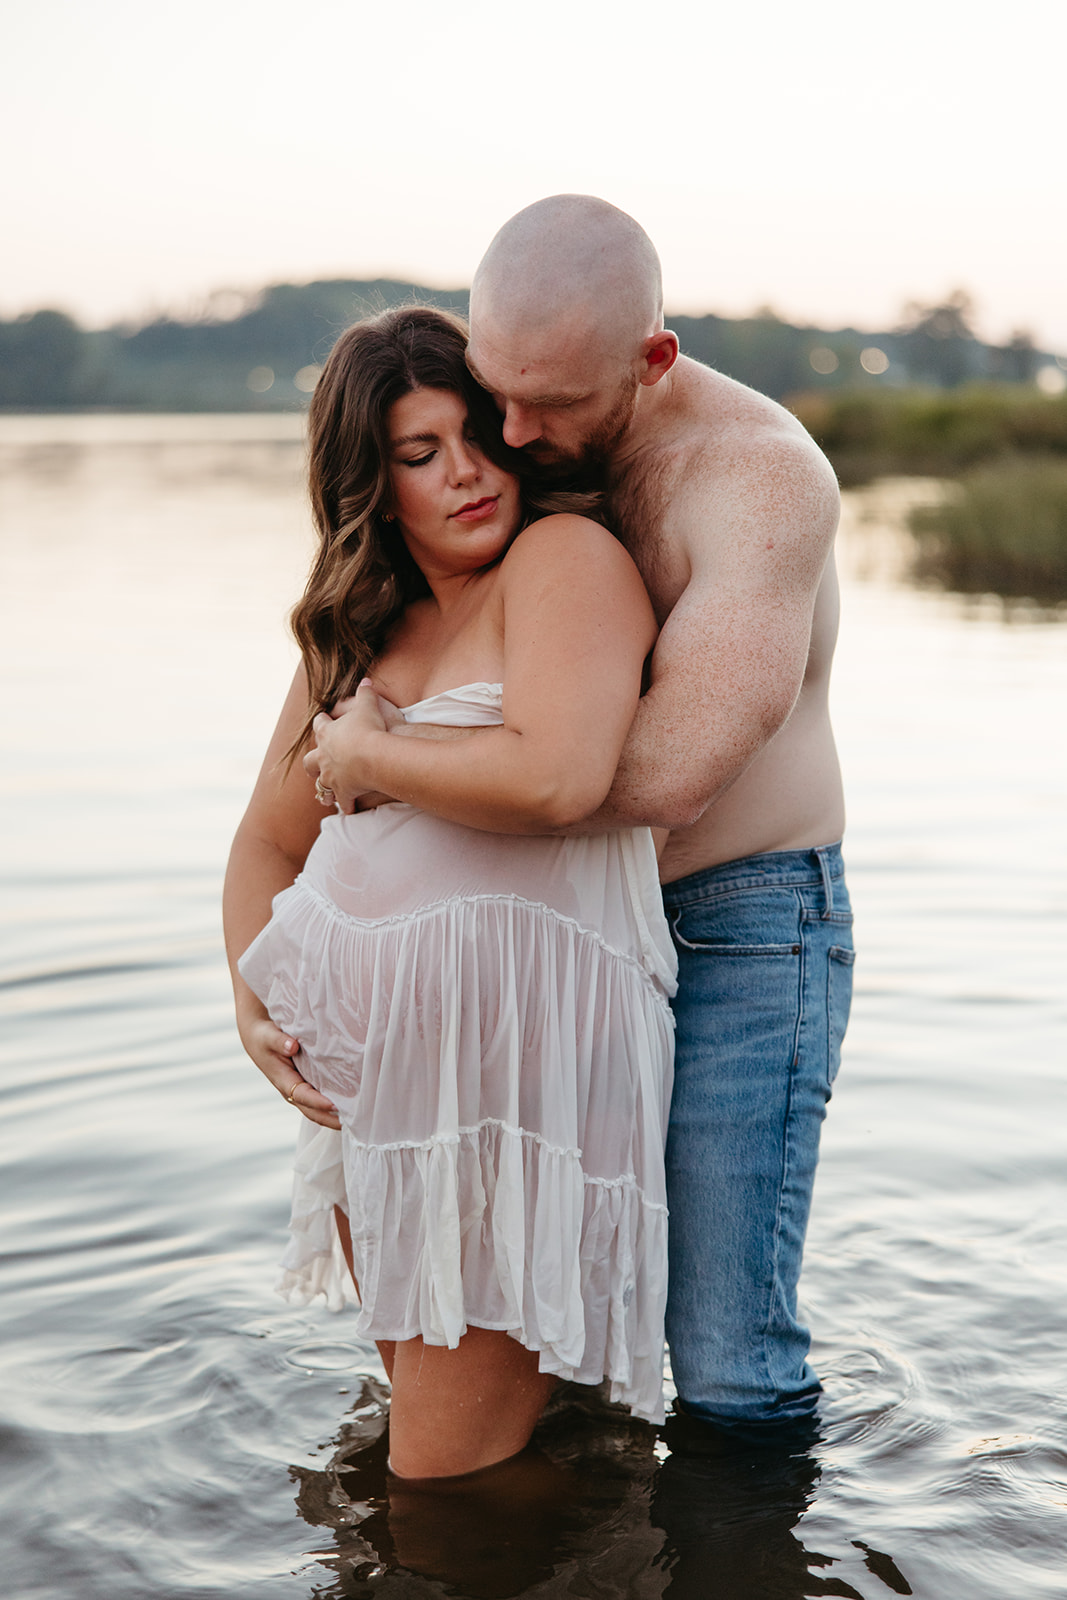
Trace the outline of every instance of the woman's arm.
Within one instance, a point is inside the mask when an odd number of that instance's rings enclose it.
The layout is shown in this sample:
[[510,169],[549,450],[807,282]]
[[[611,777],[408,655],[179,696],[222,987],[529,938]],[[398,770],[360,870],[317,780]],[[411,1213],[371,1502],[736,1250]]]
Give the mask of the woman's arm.
[[454,742],[389,736],[378,712],[376,695],[366,686],[357,695],[355,709],[336,721],[324,716],[315,721],[317,748],[311,761],[329,787],[335,775],[342,790],[377,790],[446,818],[490,831],[539,833],[559,830],[593,814],[607,795],[640,694],[642,665],[656,635],[652,610],[635,565],[620,544],[601,526],[575,516],[550,516],[519,534],[501,567],[504,614],[504,729],[477,730]]
[[261,1002],[237,972],[237,961],[270,918],[272,898],[294,881],[318,832],[324,814],[298,758],[286,773],[284,757],[303,725],[308,705],[307,679],[300,667],[290,689],[247,810],[238,829],[229,858],[223,896],[224,935],[234,990],[239,1033],[246,1052],[275,1088],[287,1099],[301,1083],[300,1098],[291,1102],[314,1122],[336,1129],[340,1124],[331,1102],[303,1079],[293,1062],[300,1044],[274,1026]]

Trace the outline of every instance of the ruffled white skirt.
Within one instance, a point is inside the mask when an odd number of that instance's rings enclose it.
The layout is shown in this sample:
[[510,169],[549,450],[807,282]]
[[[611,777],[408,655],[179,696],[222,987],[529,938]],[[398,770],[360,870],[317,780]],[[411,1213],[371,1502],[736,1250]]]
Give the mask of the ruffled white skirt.
[[[645,829],[561,840],[480,833],[395,803],[364,815],[329,817],[299,879],[275,900],[272,920],[241,959],[240,970],[278,1025],[301,1042],[300,1071],[338,1106],[340,1134],[302,1120],[297,1149],[291,1229],[280,1288],[300,1304],[321,1293],[337,1309],[352,1292],[331,1211],[338,1204],[349,1214],[359,1291],[359,1335],[376,1340],[422,1339],[454,1348],[469,1325],[506,1331],[540,1354],[540,1370],[590,1384],[609,1378],[613,1397],[650,1420],[661,1420],[667,1229],[663,1157],[672,1075],[674,956],[663,916],[651,839]],[[408,709],[442,722],[459,721],[453,697],[492,690],[499,721],[499,688],[478,684]]]

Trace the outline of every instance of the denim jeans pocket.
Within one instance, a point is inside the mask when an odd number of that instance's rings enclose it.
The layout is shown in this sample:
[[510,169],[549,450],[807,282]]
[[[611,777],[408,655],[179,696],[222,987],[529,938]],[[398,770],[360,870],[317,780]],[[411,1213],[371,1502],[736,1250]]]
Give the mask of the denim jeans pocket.
[[713,953],[718,956],[800,955],[801,908],[798,898],[791,890],[751,891],[730,895],[723,895],[678,906],[670,914],[671,927],[678,945],[686,951]]
[[834,945],[828,950],[827,995],[828,1027],[827,1044],[827,1084],[832,1087],[839,1069],[842,1044],[850,1012],[853,980],[854,951],[850,948]]

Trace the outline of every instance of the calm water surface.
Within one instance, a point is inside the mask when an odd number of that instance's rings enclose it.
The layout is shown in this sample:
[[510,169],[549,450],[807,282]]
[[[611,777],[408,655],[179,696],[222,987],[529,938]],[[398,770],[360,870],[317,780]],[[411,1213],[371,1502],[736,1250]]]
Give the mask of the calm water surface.
[[822,1442],[801,1458],[663,1464],[651,1434],[593,1406],[564,1405],[545,1424],[544,1445],[568,1475],[568,1497],[470,1498],[438,1510],[382,1501],[380,1464],[350,1468],[351,1452],[380,1433],[385,1389],[376,1354],[325,1310],[290,1311],[270,1292],[285,1223],[293,1116],[243,1058],[231,1022],[217,910],[222,864],[295,660],[282,628],[309,550],[299,420],[283,418],[0,418],[4,881],[0,986],[4,1016],[0,1453],[4,1594],[89,1600],[308,1600],[312,1597],[595,1596],[605,1600],[795,1600],[818,1595],[1033,1600],[1067,1596],[1067,1258],[1065,1243],[1067,851],[1065,847],[1067,627],[907,588],[892,521],[922,485],[891,485],[851,497],[842,538],[845,608],[834,701],[852,814],[847,842],[860,948],[854,1016],[826,1132],[802,1291],[826,1388]]

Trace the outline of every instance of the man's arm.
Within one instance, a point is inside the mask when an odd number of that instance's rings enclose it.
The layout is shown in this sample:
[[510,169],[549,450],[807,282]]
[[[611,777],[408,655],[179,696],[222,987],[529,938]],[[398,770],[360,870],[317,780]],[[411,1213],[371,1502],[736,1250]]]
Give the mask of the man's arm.
[[504,727],[475,729],[464,740],[433,743],[388,734],[371,691],[361,686],[354,708],[335,720],[322,716],[315,721],[316,748],[304,761],[336,795],[378,790],[447,819],[494,832],[551,833],[579,821],[595,809],[608,793],[639,694],[642,661],[654,638],[654,618],[636,568],[621,546],[601,526],[576,517],[552,516],[520,533],[502,564],[500,581],[504,612]]
[[829,465],[806,437],[785,433],[760,446],[758,457],[742,452],[726,463],[718,460],[690,479],[663,521],[666,535],[689,559],[690,581],[662,627],[653,656],[651,687],[640,702],[608,798],[590,822],[611,825],[649,824],[675,828],[690,826],[730,787],[787,719],[799,694],[808,658],[815,600],[840,513],[837,485]]
[[[651,687],[638,704],[608,796],[599,809],[568,826],[530,818],[524,831],[588,833],[608,828],[646,825],[674,828],[690,826],[735,781],[787,719],[801,687],[808,658],[815,599],[837,525],[840,497],[831,467],[799,427],[762,441],[758,449],[719,450],[715,459],[689,475],[664,518],[665,535],[688,563],[689,581],[662,628],[653,654]],[[496,817],[445,790],[489,753],[501,729],[464,730],[463,744],[436,759],[428,754],[395,775],[411,785],[410,798],[423,809],[494,831],[521,831],[518,818]],[[334,772],[345,768],[345,737],[340,723],[330,744]],[[342,794],[344,778],[331,783]]]

